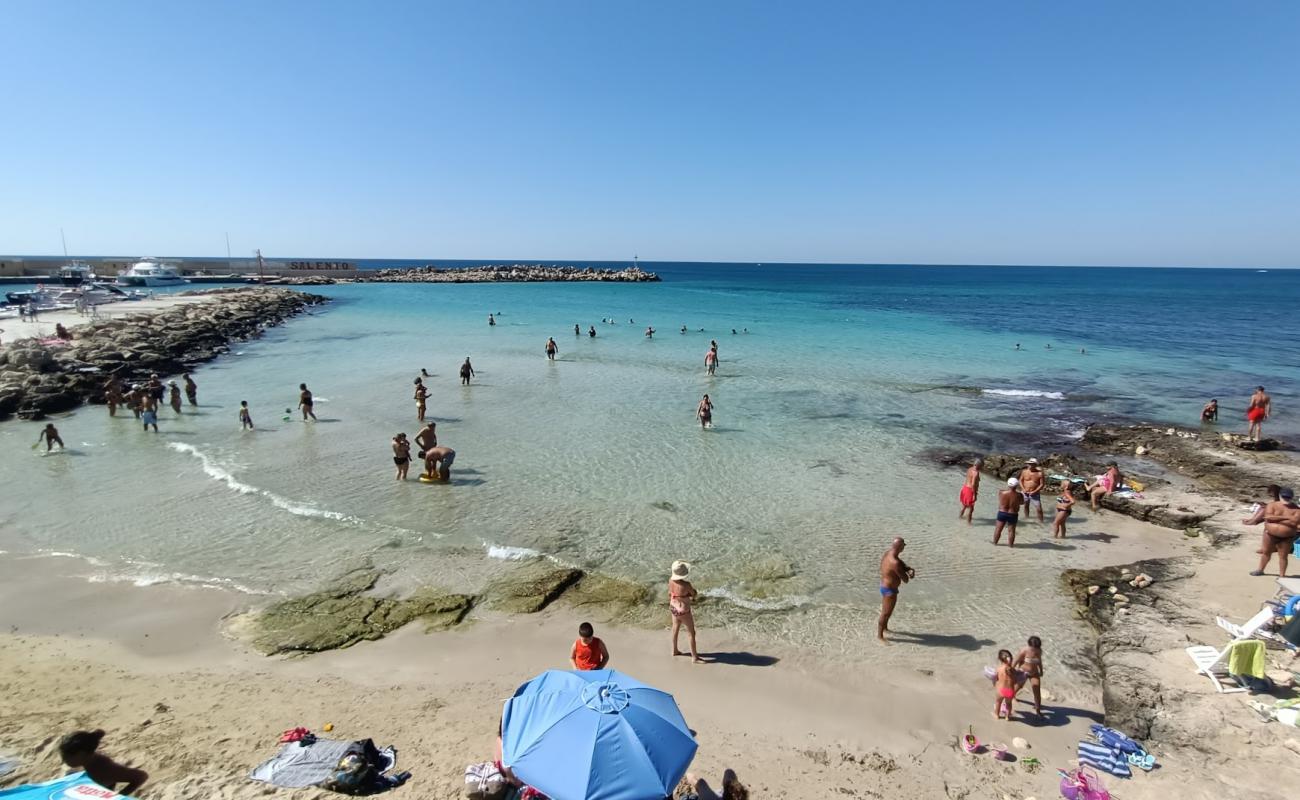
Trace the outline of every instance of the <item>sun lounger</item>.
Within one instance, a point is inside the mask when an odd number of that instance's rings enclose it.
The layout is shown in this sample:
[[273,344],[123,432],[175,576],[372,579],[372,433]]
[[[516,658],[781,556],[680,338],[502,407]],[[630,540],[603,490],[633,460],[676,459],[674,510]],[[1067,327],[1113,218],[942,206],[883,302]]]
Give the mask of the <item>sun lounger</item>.
[[1231,635],[1234,641],[1246,640],[1255,637],[1263,639],[1276,639],[1275,635],[1270,631],[1264,630],[1264,626],[1268,624],[1277,613],[1272,606],[1266,606],[1244,624],[1238,625],[1222,617],[1216,617],[1217,624]]
[[1201,645],[1186,648],[1186,652],[1196,665],[1198,674],[1203,674],[1209,678],[1219,693],[1232,693],[1248,691],[1245,687],[1236,687],[1226,688],[1220,680],[1221,677],[1227,677],[1227,660],[1235,642],[1229,644],[1221,650],[1217,650],[1213,647]]

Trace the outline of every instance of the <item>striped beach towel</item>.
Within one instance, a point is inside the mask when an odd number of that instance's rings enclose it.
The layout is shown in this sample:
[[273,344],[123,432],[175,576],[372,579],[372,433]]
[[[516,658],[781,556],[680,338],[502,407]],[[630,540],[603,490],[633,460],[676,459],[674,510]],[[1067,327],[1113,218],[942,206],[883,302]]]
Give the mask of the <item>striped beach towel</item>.
[[1079,743],[1077,753],[1079,763],[1088,765],[1108,774],[1118,777],[1127,778],[1131,777],[1131,771],[1125,754],[1118,750],[1107,747],[1101,744],[1085,740]]

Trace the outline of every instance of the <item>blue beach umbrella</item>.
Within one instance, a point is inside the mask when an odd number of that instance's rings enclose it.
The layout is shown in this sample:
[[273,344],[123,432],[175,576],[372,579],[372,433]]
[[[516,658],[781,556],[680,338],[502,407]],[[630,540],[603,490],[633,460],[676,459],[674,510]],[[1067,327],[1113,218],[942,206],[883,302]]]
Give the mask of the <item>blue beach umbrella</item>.
[[505,705],[502,722],[503,760],[519,779],[557,800],[662,800],[672,792],[692,760],[698,746],[672,696],[613,670],[579,671],[549,670],[521,686]]

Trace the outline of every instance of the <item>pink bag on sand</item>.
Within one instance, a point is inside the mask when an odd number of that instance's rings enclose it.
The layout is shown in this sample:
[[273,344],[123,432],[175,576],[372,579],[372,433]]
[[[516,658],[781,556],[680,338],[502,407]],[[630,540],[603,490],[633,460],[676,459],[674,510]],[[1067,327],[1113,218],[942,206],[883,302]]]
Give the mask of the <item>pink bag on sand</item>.
[[1107,790],[1102,786],[1100,776],[1091,768],[1084,766],[1069,772],[1060,771],[1061,778],[1060,785],[1061,795],[1068,800],[1110,800],[1110,796]]

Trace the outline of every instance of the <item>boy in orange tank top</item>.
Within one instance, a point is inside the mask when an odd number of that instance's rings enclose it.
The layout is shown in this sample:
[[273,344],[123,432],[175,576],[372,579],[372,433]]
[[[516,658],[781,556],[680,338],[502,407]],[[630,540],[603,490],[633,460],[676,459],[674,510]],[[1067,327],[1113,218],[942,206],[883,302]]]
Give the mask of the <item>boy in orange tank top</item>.
[[609,661],[609,653],[603,641],[595,636],[593,626],[588,622],[584,622],[579,625],[578,637],[575,641],[571,650],[570,660],[574,670],[594,670],[603,669]]

